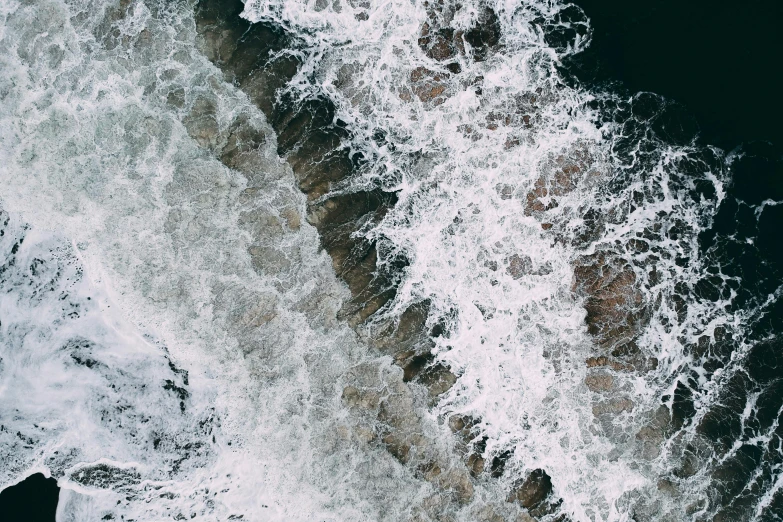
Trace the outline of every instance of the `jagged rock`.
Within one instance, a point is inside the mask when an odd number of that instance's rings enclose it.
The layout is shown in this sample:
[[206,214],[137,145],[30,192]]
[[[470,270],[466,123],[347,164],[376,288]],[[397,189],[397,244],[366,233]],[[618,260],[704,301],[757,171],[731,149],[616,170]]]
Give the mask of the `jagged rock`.
[[198,96],[192,106],[189,113],[183,120],[184,125],[189,135],[199,143],[203,147],[209,149],[214,149],[217,145],[219,130],[220,130],[216,118],[217,109],[215,100],[210,97],[204,96]]
[[[417,96],[421,102],[427,103],[431,103],[435,106],[444,102],[445,98],[444,93],[446,93],[447,87],[448,74],[433,71],[421,66],[413,70],[410,74],[410,84],[411,92]],[[401,94],[401,98],[406,101],[410,101],[410,96],[405,90]]]
[[551,477],[542,469],[536,469],[531,472],[517,487],[513,489],[507,500],[509,502],[518,502],[524,507],[528,509],[534,508],[542,504],[550,495],[552,491]]
[[428,352],[417,354],[411,350],[398,355],[395,357],[395,361],[399,366],[403,368],[403,382],[410,382],[422,372],[426,367],[430,365],[434,358],[434,356]]
[[579,182],[587,176],[597,175],[590,168],[593,161],[585,146],[580,146],[569,154],[560,155],[552,160],[549,165],[545,165],[545,169],[549,171],[537,179],[532,190],[526,195],[525,215],[539,215],[557,206],[556,198],[570,193],[577,187]]
[[419,47],[423,50],[428,57],[438,61],[445,61],[455,57],[459,51],[455,41],[455,30],[449,27],[436,29],[431,27],[429,22],[425,22],[422,26],[418,43]]
[[[496,49],[500,43],[501,33],[500,21],[493,9],[488,6],[482,7],[473,26],[466,31],[456,30],[450,25],[455,13],[442,3],[424,3],[427,10],[428,19],[421,27],[418,45],[429,58],[441,62],[446,62],[452,60],[458,56],[466,57],[470,55],[475,61],[483,61],[487,59],[492,51]],[[458,62],[451,62],[448,66],[452,67],[452,72],[459,72],[460,68]],[[465,48],[467,42],[470,52]],[[457,11],[462,7],[456,6]]]
[[507,263],[508,265],[506,271],[514,279],[519,279],[524,276],[533,272],[533,266],[531,258],[525,255],[514,254],[507,259]]
[[[336,184],[356,175],[362,159],[342,145],[351,137],[335,118],[335,105],[326,97],[312,97],[302,101],[277,96],[277,91],[292,79],[301,63],[294,54],[285,52],[297,45],[294,37],[282,28],[266,23],[251,24],[239,16],[244,6],[240,0],[201,0],[197,7],[196,20],[202,48],[209,59],[262,110],[277,134],[277,153],[289,162],[299,187],[309,201],[306,220],[317,229],[323,247],[331,257],[336,274],[345,281],[352,295],[338,315],[357,328],[395,296],[394,281],[377,267],[378,246],[353,235],[371,220],[379,219],[396,201],[395,195],[376,190],[354,193],[331,193]],[[341,400],[360,418],[373,423],[346,429],[346,437],[353,435],[364,444],[378,440],[396,459],[419,470],[421,477],[433,483],[459,503],[470,502],[474,488],[467,470],[451,468],[446,457],[437,454],[436,445],[422,434],[422,421],[415,409],[413,392],[402,380],[426,387],[431,398],[443,394],[457,379],[444,365],[433,364],[426,328],[427,305],[407,309],[397,325],[378,326],[371,343],[382,352],[393,356],[403,370],[403,379],[381,381],[378,368],[372,365],[360,366],[347,373]],[[215,152],[224,164],[246,175],[250,186],[242,197],[256,198],[254,183],[258,150],[264,138],[249,119],[238,117],[221,136],[209,99],[196,99],[185,122],[194,138]],[[260,242],[250,248],[251,259],[260,271],[277,260],[271,242],[302,223],[297,209],[287,204],[279,216],[259,211],[242,213],[240,221]],[[448,75],[418,68],[411,75],[410,96],[415,95],[423,102],[437,104],[445,100]],[[433,40],[433,56],[452,52]],[[246,321],[265,321],[274,318],[259,312]],[[404,266],[405,260],[398,260],[396,268]],[[170,103],[180,103],[175,95]]]
[[261,153],[261,148],[266,141],[266,137],[263,131],[253,125],[249,118],[240,115],[231,125],[228,131],[228,138],[220,153],[220,160],[227,166],[242,173],[250,178],[255,177],[259,172],[263,172],[263,165]]
[[427,302],[415,304],[409,307],[400,315],[398,320],[380,324],[373,329],[371,343],[383,353],[393,355],[397,364],[404,368],[413,362],[414,366],[407,372],[411,379],[425,367],[420,365],[421,360],[417,359],[415,363],[409,359],[414,357],[427,359],[427,364],[433,359],[428,355],[433,344],[427,332],[426,323],[429,312],[429,306]]
[[601,251],[578,260],[574,271],[573,292],[585,296],[586,321],[589,332],[600,346],[611,348],[632,341],[646,322],[647,316],[642,294],[636,283],[637,279],[634,270],[627,261],[610,253]]
[[449,426],[452,432],[462,440],[464,444],[469,444],[477,437],[478,433],[475,427],[479,424],[478,420],[470,416],[462,415],[452,415],[448,421]]
[[[612,351],[612,356],[603,356],[591,357],[586,360],[587,368],[607,367],[619,372],[643,371],[643,372],[655,370],[658,365],[658,359],[651,357],[647,357],[637,348],[631,352],[620,349],[616,349]],[[635,343],[628,343],[622,347],[631,345],[635,346]]]
[[492,506],[485,506],[475,514],[478,521],[483,522],[505,522],[505,519],[499,514],[495,510]]
[[436,364],[425,369],[420,376],[418,381],[427,388],[431,398],[435,398],[447,392],[456,383],[457,377],[447,367],[442,364]]
[[671,416],[668,408],[662,405],[658,409],[652,419],[647,425],[640,429],[636,436],[637,440],[641,446],[641,457],[647,460],[652,460],[658,457],[661,452],[661,445],[666,438],[671,427]]
[[378,408],[380,401],[380,394],[377,390],[371,389],[359,389],[353,386],[348,386],[343,389],[342,397],[343,401],[350,407],[358,407],[367,410],[374,410]]
[[477,476],[484,471],[485,463],[484,459],[477,453],[472,453],[468,458],[466,464],[472,476]]
[[456,468],[452,468],[447,471],[438,475],[435,481],[441,488],[452,493],[458,502],[464,504],[470,502],[474,494],[474,487],[466,471]]

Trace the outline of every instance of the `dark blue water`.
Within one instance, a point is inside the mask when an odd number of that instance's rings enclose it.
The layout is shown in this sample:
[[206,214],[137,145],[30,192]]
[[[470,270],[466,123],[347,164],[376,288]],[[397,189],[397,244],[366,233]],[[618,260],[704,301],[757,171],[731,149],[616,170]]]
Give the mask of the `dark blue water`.
[[[733,179],[713,227],[700,236],[701,251],[713,262],[702,281],[687,291],[694,297],[714,300],[734,290],[731,310],[746,313],[750,334],[741,343],[727,331],[721,341],[694,351],[707,374],[737,363],[739,370],[720,389],[720,398],[695,427],[712,444],[714,469],[710,497],[720,508],[704,521],[783,520],[783,492],[776,488],[783,463],[783,301],[778,293],[783,279],[783,219],[783,197],[783,76],[777,71],[783,51],[779,25],[783,15],[783,3],[763,0],[739,2],[691,1],[628,2],[600,0],[577,0],[593,26],[591,48],[564,65],[574,82],[629,98],[640,92],[656,93],[646,99],[656,119],[652,129],[662,141],[718,146],[722,149]],[[672,408],[674,426],[688,426],[697,413],[693,397],[700,393],[695,372],[689,384],[677,387]],[[757,508],[764,491],[769,497],[765,509]],[[726,277],[739,279],[741,284],[728,288]],[[684,475],[683,470],[672,470],[675,477]]]
[[0,493],[0,522],[54,522],[59,493],[59,488],[54,478],[47,478],[39,472],[28,477],[21,482],[7,488]]

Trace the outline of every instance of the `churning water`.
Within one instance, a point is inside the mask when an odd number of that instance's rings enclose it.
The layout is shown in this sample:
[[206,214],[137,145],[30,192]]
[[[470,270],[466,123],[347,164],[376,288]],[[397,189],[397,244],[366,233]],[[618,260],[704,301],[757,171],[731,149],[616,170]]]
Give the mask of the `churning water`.
[[[625,95],[581,87],[562,65],[591,43],[589,19],[574,5],[540,0],[437,2],[338,0],[247,1],[240,17],[233,2],[6,0],[0,1],[0,206],[0,485],[5,487],[38,470],[59,479],[58,520],[519,520],[624,521],[783,519],[783,359],[772,315],[782,292],[770,267],[742,260],[753,255],[753,233],[716,232],[716,223],[760,214],[779,202],[745,203],[730,194],[733,155],[700,144],[683,130],[670,102],[652,94]],[[339,248],[323,242],[330,202],[363,200],[375,194],[388,196],[381,210],[336,224],[351,240],[372,246],[371,271],[386,293],[363,315],[345,318],[355,279],[335,272]],[[347,151],[351,167],[309,192],[292,158],[298,150],[318,166],[328,152],[305,147],[281,153],[286,132],[299,120],[275,115],[310,110],[325,105],[338,139],[329,146]],[[295,64],[265,99],[237,64],[243,55]],[[411,310],[423,310],[418,343],[404,355],[378,347],[388,324],[406,328]],[[261,50],[247,35],[260,26],[278,39]],[[435,386],[407,362],[412,355],[421,367],[441,369]]]

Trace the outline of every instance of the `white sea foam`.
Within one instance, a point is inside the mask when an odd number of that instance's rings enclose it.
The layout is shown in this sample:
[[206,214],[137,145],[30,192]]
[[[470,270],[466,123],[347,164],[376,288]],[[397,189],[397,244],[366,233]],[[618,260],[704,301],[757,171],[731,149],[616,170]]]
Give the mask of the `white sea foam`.
[[[0,197],[12,220],[2,241],[6,261],[17,237],[27,236],[4,283],[14,290],[3,295],[1,374],[2,452],[14,464],[0,475],[2,485],[38,468],[62,477],[58,520],[79,520],[110,512],[142,520],[195,513],[211,520],[242,514],[246,520],[405,520],[431,493],[432,485],[416,480],[381,448],[356,442],[355,420],[339,401],[346,373],[367,364],[379,381],[399,382],[401,371],[374,357],[334,318],[348,292],[335,278],[311,226],[300,224],[305,201],[274,152],[274,140],[262,116],[195,50],[192,5],[130,1],[127,15],[113,2],[46,1],[0,3],[0,159]],[[702,267],[696,240],[724,196],[722,166],[692,146],[674,147],[630,131],[652,125],[641,95],[634,100],[613,100],[625,123],[604,123],[594,94],[565,85],[556,64],[588,43],[587,23],[557,2],[494,2],[502,32],[500,49],[481,62],[460,58],[462,73],[449,75],[416,45],[428,11],[424,4],[393,0],[382,2],[248,2],[244,16],[283,23],[308,42],[294,92],[328,94],[356,137],[354,145],[372,161],[360,177],[336,189],[348,191],[375,184],[399,193],[399,203],[379,223],[359,232],[381,243],[382,262],[401,254],[409,261],[396,298],[381,314],[394,318],[414,302],[429,301],[432,323],[447,322],[448,334],[436,339],[436,353],[460,378],[432,412],[426,429],[447,438],[438,421],[455,412],[479,417],[489,456],[514,451],[502,479],[477,486],[476,503],[500,499],[527,470],[545,468],[571,520],[681,519],[702,493],[706,474],[697,474],[676,493],[659,490],[658,483],[697,434],[652,441],[657,451],[645,456],[636,437],[694,363],[684,346],[721,325],[741,331],[744,316],[726,313],[731,294],[714,302],[691,300],[682,318],[672,300],[678,283],[694,284]],[[596,352],[587,332],[583,299],[572,292],[573,264],[583,255],[614,250],[629,260],[645,302],[656,307],[638,342],[644,354],[660,361],[655,371],[617,374],[614,393],[632,398],[634,409],[598,421],[592,410],[603,399],[585,386],[585,359]],[[270,137],[262,151],[265,169],[250,181],[212,158],[240,114]],[[573,188],[541,199],[558,205],[542,213],[524,212],[537,182],[576,158],[583,162]],[[444,8],[455,29],[472,27],[482,4],[462,1],[462,9]],[[411,73],[419,66],[426,81],[444,87],[436,103],[411,87]],[[201,98],[215,104],[212,128],[189,111]],[[49,280],[80,315],[69,318],[59,297],[39,297]],[[648,252],[626,250],[629,240],[643,238]],[[35,258],[55,272],[32,273]],[[153,429],[162,434],[160,450],[150,445]],[[556,47],[549,36],[556,28],[566,36]],[[460,520],[472,520],[471,507],[453,514]],[[705,381],[703,403],[716,399]],[[182,412],[178,388],[188,392]]]
[[[2,3],[0,142],[0,196],[11,221],[2,240],[3,263],[15,262],[3,276],[2,325],[2,462],[0,484],[8,485],[39,469],[55,475],[63,489],[57,520],[119,519],[158,520],[170,517],[223,520],[232,515],[249,520],[395,520],[428,491],[381,448],[366,445],[353,437],[353,421],[340,400],[344,372],[362,362],[390,381],[401,381],[401,371],[373,357],[335,317],[348,291],[337,280],[312,228],[300,219],[305,205],[290,172],[276,156],[274,139],[261,114],[196,50],[192,4],[130,2],[127,17],[117,3],[56,1]],[[240,115],[269,137],[259,152],[264,167],[251,182],[222,165],[207,148],[225,142],[227,128]],[[189,110],[200,98],[215,103],[215,130],[202,148],[187,133],[202,123]],[[63,304],[79,310],[78,317],[69,318]],[[13,258],[14,240],[27,236]],[[41,259],[47,272],[38,273],[34,259]],[[188,383],[168,363],[188,372]]]
[[[589,40],[588,24],[575,7],[557,2],[323,2],[250,0],[243,15],[252,21],[270,20],[288,27],[306,41],[305,62],[292,88],[301,93],[323,92],[338,104],[338,117],[355,133],[354,147],[372,160],[360,177],[334,190],[351,191],[374,185],[398,192],[400,202],[378,223],[359,233],[379,242],[389,261],[401,256],[409,261],[397,297],[382,313],[394,318],[413,303],[427,300],[432,308],[431,323],[447,322],[450,333],[437,339],[436,353],[460,378],[433,414],[465,413],[481,419],[490,455],[513,449],[511,480],[529,470],[543,467],[552,477],[556,494],[564,499],[564,509],[573,520],[625,520],[654,506],[647,516],[682,519],[685,509],[699,498],[704,475],[674,499],[657,490],[656,481],[677,465],[671,449],[643,458],[636,435],[653,418],[663,396],[687,381],[690,366],[700,371],[684,347],[721,325],[741,333],[744,315],[726,312],[734,296],[731,292],[714,302],[688,296],[687,311],[677,313],[677,285],[695,285],[704,270],[696,237],[708,226],[724,196],[725,169],[720,151],[668,144],[654,135],[655,118],[667,102],[647,93],[623,101],[566,86],[556,66],[567,55],[579,52]],[[584,325],[583,301],[572,292],[573,264],[582,256],[603,251],[616,252],[630,263],[644,301],[653,311],[637,342],[644,354],[658,360],[657,370],[615,375],[615,394],[633,399],[633,412],[618,413],[610,420],[597,421],[592,409],[601,399],[585,387],[585,359],[596,352]],[[456,75],[426,55],[417,43],[430,12],[457,32],[474,26],[486,4],[497,14],[502,31],[499,49],[482,62],[456,53],[462,71]],[[524,212],[537,183],[581,155],[585,162],[573,188],[540,198],[557,206],[545,212]],[[513,256],[523,260],[525,275],[513,274]],[[643,239],[646,252],[633,252],[628,241]],[[422,95],[414,84],[422,78],[429,83]],[[612,107],[618,115],[600,113],[595,107]],[[680,439],[699,438],[691,430]]]

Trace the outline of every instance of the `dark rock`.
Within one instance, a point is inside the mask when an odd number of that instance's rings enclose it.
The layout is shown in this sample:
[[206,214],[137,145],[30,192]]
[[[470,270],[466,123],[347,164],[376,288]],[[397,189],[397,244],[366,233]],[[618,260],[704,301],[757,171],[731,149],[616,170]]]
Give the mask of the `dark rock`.
[[574,190],[583,178],[597,174],[590,169],[593,161],[585,146],[580,146],[569,154],[558,156],[545,165],[546,171],[535,183],[534,188],[526,196],[525,215],[539,215],[557,206],[556,198],[568,194]]
[[593,405],[592,411],[595,416],[610,415],[616,416],[626,412],[631,412],[635,406],[631,399],[622,397],[615,397],[605,401]]
[[481,61],[486,60],[491,50],[499,44],[501,35],[500,22],[495,12],[490,8],[485,6],[481,11],[476,26],[465,32],[464,39],[471,47],[474,60]]
[[442,364],[436,364],[426,368],[421,374],[418,381],[427,388],[432,398],[435,398],[447,392],[456,382],[457,378],[447,367]]
[[455,41],[455,31],[451,27],[436,29],[431,29],[429,23],[425,22],[422,28],[418,44],[428,57],[438,61],[445,61],[455,57],[458,51]]
[[514,279],[519,279],[524,276],[533,272],[533,267],[531,257],[524,255],[514,254],[507,259],[508,265],[506,271]]
[[608,391],[613,387],[614,379],[608,372],[602,371],[593,371],[588,373],[587,377],[585,379],[585,383],[590,390],[594,392],[603,392]]
[[[364,323],[396,295],[396,273],[406,265],[405,259],[386,259],[383,268],[377,265],[382,245],[364,240],[355,233],[383,216],[396,202],[396,196],[379,189],[348,193],[334,189],[359,173],[363,159],[343,145],[351,141],[351,135],[337,119],[335,104],[325,96],[314,96],[301,100],[279,93],[297,72],[300,62],[294,54],[285,51],[301,47],[301,43],[284,29],[267,23],[250,24],[239,16],[244,6],[240,0],[201,0],[196,9],[197,25],[203,49],[208,58],[263,111],[277,135],[277,153],[289,162],[299,187],[309,201],[306,218],[318,231],[322,246],[330,256],[336,273],[347,285],[352,295],[338,315],[354,326]],[[450,468],[445,458],[433,458],[434,444],[422,435],[421,420],[414,408],[413,395],[408,386],[382,392],[359,383],[343,387],[342,400],[347,407],[375,415],[375,427],[362,436],[365,441],[377,440],[401,463],[416,466],[423,477],[452,495],[457,502],[467,502],[473,497],[473,486],[467,470]],[[423,385],[433,399],[449,390],[457,379],[443,364],[434,364],[426,324],[429,308],[425,302],[409,307],[395,324],[372,324],[373,334],[369,340],[378,350],[391,356],[403,370],[403,381]],[[247,119],[238,118],[230,127],[218,154],[224,164],[248,177],[251,192],[257,169],[255,162],[264,137]],[[419,68],[411,73],[408,99],[415,95],[420,101],[436,105],[446,100],[448,73]],[[459,50],[457,35],[446,28],[426,35],[423,44],[433,59],[450,60]],[[193,136],[213,149],[218,141],[216,129],[204,123],[213,112],[200,105],[192,118]],[[259,221],[259,228],[272,235],[282,233],[282,224],[276,219],[267,226],[263,215],[243,213],[242,222]],[[261,244],[252,247],[251,256],[267,261],[274,257]],[[472,463],[477,470],[480,466],[476,457]],[[294,213],[293,222],[298,226],[298,214]],[[449,71],[458,70],[452,62]],[[289,228],[293,221],[286,216]]]
[[[238,85],[266,115],[277,134],[278,153],[288,160],[302,190],[313,203],[308,210],[308,220],[319,231],[322,245],[331,256],[337,274],[346,281],[353,297],[340,314],[355,324],[361,323],[395,296],[392,281],[377,271],[377,247],[351,236],[369,220],[375,219],[395,202],[394,195],[376,191],[338,195],[320,200],[330,192],[334,184],[356,175],[357,162],[343,145],[350,137],[346,130],[335,122],[335,105],[326,97],[313,97],[300,102],[276,93],[294,77],[299,65],[298,58],[284,51],[296,48],[300,43],[282,28],[266,23],[251,24],[239,16],[244,6],[240,0],[201,0],[196,9],[197,28],[202,39],[202,46],[208,58],[221,68],[228,79]],[[229,130],[227,142],[220,152],[220,159],[228,166],[242,172],[251,180],[258,175],[258,148],[263,142],[263,135],[245,120],[238,119]],[[210,101],[198,99],[186,123],[192,136],[205,146],[214,148],[218,131]]]
[[194,102],[189,113],[183,121],[183,123],[189,135],[201,146],[208,149],[214,149],[217,144],[219,131],[219,127],[216,118],[217,107],[215,102],[212,98],[205,96],[198,96]]
[[234,121],[228,131],[228,138],[220,153],[220,160],[228,167],[243,173],[250,178],[254,177],[262,168],[260,149],[266,140],[264,133],[253,126],[247,117],[241,116]]
[[448,74],[436,72],[420,66],[413,70],[410,75],[410,81],[412,92],[418,97],[421,102],[427,103],[431,103],[436,106],[444,102],[447,88]]
[[26,478],[20,483],[13,485],[0,492],[0,518],[5,522],[54,522],[59,496],[59,488],[54,478],[46,478],[39,472]]
[[550,495],[552,491],[551,477],[542,469],[536,469],[531,472],[511,493],[507,500],[511,502],[517,501],[524,507],[528,509],[534,508],[542,504]]
[[636,275],[631,265],[625,260],[608,252],[599,252],[578,260],[574,272],[573,290],[585,297],[586,320],[589,332],[596,340],[600,346],[612,348],[630,342],[639,332],[648,319],[647,311],[641,292],[636,283]]

